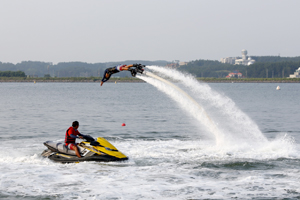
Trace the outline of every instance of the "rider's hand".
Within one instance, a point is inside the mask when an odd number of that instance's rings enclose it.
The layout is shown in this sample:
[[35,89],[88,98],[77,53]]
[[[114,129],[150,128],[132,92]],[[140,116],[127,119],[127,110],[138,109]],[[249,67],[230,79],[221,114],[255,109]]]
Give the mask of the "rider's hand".
[[80,139],[84,139],[83,136],[79,136]]

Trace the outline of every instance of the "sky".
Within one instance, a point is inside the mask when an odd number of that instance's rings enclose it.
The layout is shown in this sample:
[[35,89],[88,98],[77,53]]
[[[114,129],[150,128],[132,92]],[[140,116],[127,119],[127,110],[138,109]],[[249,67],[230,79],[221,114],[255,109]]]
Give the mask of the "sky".
[[181,0],[41,0],[0,0],[0,62],[18,63],[22,61],[65,62],[78,61],[92,63],[131,60],[164,60],[171,61],[175,60],[188,61],[201,59],[216,60],[225,57],[241,56],[241,50],[246,48],[249,56],[284,56],[289,57],[300,56],[300,14],[299,10],[300,4],[299,0]]

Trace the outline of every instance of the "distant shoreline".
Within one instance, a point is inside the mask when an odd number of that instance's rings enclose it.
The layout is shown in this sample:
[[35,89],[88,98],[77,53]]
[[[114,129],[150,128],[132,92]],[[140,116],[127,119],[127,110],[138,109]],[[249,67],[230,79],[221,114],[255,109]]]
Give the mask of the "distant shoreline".
[[[300,83],[300,78],[292,78],[294,79],[288,78],[248,78],[236,79],[214,78],[197,78],[198,81],[210,83]],[[59,78],[35,78],[13,77],[0,77],[0,82],[35,82],[56,83],[62,83],[67,82],[65,83],[76,82],[99,82],[100,84],[101,78],[97,77],[91,77],[87,78],[83,77],[79,77]],[[136,83],[141,83],[146,82],[142,80],[137,78],[128,78],[124,77],[126,78],[112,78],[107,82],[122,82],[127,83],[125,82]]]

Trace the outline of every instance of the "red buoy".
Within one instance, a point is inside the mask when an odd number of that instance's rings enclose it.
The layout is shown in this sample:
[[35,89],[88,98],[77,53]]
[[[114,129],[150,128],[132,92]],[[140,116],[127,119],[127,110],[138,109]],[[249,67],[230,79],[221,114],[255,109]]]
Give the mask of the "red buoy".
[[124,124],[123,122],[122,126],[126,126],[125,122]]

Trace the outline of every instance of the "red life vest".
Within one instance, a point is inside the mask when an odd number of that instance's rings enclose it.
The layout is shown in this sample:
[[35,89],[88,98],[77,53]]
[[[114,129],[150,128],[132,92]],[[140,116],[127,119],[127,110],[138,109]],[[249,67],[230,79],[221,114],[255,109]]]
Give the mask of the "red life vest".
[[[73,128],[74,127],[69,127],[67,131],[66,130],[65,141],[66,144],[72,143],[75,143],[76,139],[77,138],[73,138],[69,135],[69,130],[72,129],[74,129],[71,131],[75,133],[72,134],[75,135],[75,136],[78,135],[78,131]],[[76,133],[77,131],[77,134]],[[70,133],[71,134],[73,133]]]

